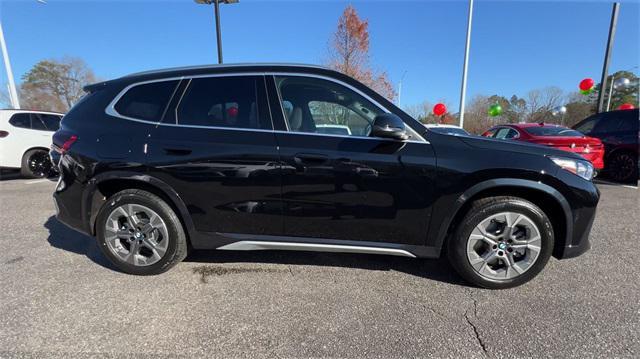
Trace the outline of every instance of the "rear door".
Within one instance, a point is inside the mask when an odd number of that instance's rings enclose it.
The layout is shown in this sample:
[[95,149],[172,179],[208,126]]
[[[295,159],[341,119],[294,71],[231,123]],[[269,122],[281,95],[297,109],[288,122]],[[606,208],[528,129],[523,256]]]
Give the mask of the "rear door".
[[265,95],[264,77],[259,75],[213,75],[182,80],[162,121],[151,132],[148,144],[148,164],[150,174],[169,184],[179,195],[184,202],[193,220],[196,230],[201,232],[276,235],[282,233],[279,163],[276,141]]

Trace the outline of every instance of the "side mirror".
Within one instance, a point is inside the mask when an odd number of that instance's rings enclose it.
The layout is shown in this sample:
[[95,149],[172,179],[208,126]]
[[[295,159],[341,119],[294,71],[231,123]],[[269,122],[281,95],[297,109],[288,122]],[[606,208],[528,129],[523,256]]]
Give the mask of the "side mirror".
[[370,135],[373,137],[390,138],[398,140],[406,140],[410,137],[407,134],[404,122],[397,115],[390,113],[385,113],[379,115],[375,117]]

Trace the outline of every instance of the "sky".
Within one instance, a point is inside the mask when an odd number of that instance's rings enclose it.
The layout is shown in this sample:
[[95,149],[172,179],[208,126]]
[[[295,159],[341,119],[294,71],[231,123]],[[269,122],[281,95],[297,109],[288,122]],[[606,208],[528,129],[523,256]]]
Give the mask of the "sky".
[[[226,63],[249,62],[288,62],[321,64],[328,59],[328,47],[339,17],[346,6],[352,4],[362,18],[369,20],[370,40],[370,62],[374,69],[387,72],[396,86],[402,81],[401,106],[405,107],[425,101],[432,103],[444,100],[455,112],[459,101],[468,7],[468,1],[318,1],[240,0],[239,4],[221,5],[224,58]],[[80,1],[48,0],[43,4],[35,0],[0,0],[0,15],[15,77],[18,81],[37,61],[70,56],[83,58],[100,79],[110,79],[138,71],[179,66],[217,63],[213,7],[196,4],[193,0],[153,1]],[[467,103],[476,95],[525,96],[529,90],[555,85],[566,91],[576,91],[581,78],[600,79],[612,4],[605,1],[491,1],[475,0],[468,77]],[[640,64],[640,0],[622,2],[610,68],[610,72],[632,68]],[[6,88],[6,72],[0,71],[0,85]]]

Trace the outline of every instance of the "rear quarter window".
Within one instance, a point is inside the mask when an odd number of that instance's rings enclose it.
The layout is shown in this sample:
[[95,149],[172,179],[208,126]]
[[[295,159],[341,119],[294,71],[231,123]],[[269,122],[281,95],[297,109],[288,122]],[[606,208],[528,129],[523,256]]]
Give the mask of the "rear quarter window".
[[163,81],[137,85],[129,89],[118,101],[114,107],[118,114],[126,117],[154,122],[158,122],[162,120],[165,110],[178,84],[179,80]]
[[29,113],[18,113],[16,114],[15,114],[10,118],[9,123],[13,126],[19,128],[31,129],[31,118]]

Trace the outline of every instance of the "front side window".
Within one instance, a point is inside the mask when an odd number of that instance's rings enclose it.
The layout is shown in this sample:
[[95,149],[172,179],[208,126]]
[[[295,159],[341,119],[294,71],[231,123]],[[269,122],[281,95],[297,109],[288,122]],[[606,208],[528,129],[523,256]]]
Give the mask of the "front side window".
[[31,129],[31,121],[30,114],[28,113],[19,113],[15,114],[10,118],[9,123],[15,127],[29,129]]
[[182,125],[255,129],[272,129],[271,122],[264,109],[260,109],[258,105],[257,84],[259,78],[252,76],[232,76],[228,77],[213,77],[192,79],[185,93],[176,110],[177,123]]
[[36,113],[31,113],[31,121],[32,129],[52,132],[58,130],[61,118],[59,116],[55,115]]
[[282,77],[278,76],[276,80],[282,101],[283,108],[289,131],[294,132],[303,132],[350,136],[368,136],[371,130],[372,124],[376,116],[385,112],[364,97],[352,90],[334,82],[326,80],[299,76]]
[[120,115],[136,119],[154,122],[160,122],[164,114],[168,104],[178,84],[178,80],[163,81],[137,85],[128,90],[115,105],[115,109]]
[[620,123],[620,119],[611,117],[608,118],[606,117],[601,119],[595,127],[593,132],[601,133],[605,133],[618,131]]

